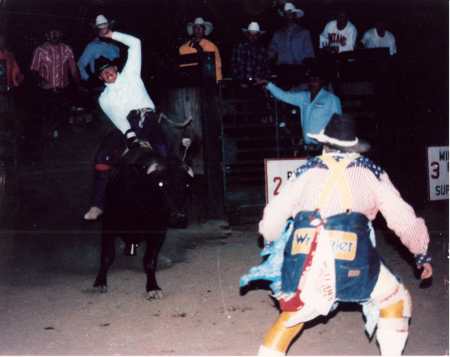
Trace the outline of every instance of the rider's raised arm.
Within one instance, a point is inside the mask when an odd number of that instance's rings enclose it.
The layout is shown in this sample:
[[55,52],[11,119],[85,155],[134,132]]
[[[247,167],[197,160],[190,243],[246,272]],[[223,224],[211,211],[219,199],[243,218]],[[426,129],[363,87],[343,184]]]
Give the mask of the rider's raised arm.
[[141,43],[140,39],[130,35],[118,32],[112,32],[112,39],[122,43],[128,46],[128,57],[125,66],[121,72],[122,76],[140,76],[141,72]]

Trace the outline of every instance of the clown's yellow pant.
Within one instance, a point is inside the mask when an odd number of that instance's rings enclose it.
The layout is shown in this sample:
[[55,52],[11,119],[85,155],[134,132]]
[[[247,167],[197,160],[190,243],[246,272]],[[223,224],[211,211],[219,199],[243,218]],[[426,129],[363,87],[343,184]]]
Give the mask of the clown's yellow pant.
[[[377,333],[377,339],[380,349],[381,355],[400,355],[404,348],[408,335],[408,329],[409,319],[411,315],[411,300],[408,292],[404,287],[386,267],[382,265],[377,283],[371,295],[371,299],[377,303],[380,308]],[[258,355],[263,356],[284,356],[293,340],[296,338],[302,329],[304,324],[300,324],[290,327],[285,327],[285,322],[295,314],[295,312],[282,312],[276,321],[264,337],[264,341],[259,350]]]

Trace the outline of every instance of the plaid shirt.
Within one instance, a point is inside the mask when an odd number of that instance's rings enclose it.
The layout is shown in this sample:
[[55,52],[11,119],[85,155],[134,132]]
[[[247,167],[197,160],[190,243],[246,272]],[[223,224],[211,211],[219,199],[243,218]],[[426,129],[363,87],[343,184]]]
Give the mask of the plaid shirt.
[[37,72],[43,81],[42,86],[43,89],[61,89],[66,87],[70,84],[69,75],[69,71],[73,79],[79,79],[79,73],[74,58],[73,50],[67,45],[62,43],[54,44],[47,42],[35,49],[30,70]]
[[249,41],[245,41],[238,44],[238,46],[233,50],[232,61],[232,75],[234,79],[242,80],[246,80],[250,78],[256,78],[265,79],[269,77],[270,73],[267,49],[259,43],[250,43]]

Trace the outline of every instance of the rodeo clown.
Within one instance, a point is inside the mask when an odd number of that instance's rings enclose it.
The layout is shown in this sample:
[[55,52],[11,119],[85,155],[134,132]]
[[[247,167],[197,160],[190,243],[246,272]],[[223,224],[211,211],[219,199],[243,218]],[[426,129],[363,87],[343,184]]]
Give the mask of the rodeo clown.
[[95,172],[93,204],[84,216],[84,220],[96,220],[103,212],[104,196],[111,169],[116,164],[127,147],[131,149],[139,145],[151,147],[163,156],[167,156],[167,145],[164,135],[158,122],[158,118],[155,112],[155,106],[148,93],[141,78],[141,41],[133,36],[110,30],[99,35],[117,41],[129,47],[127,60],[120,74],[115,62],[100,56],[95,62],[95,68],[97,76],[104,82],[105,87],[99,98],[100,107],[117,128],[107,135],[98,149],[95,161]]
[[405,287],[383,263],[376,249],[371,222],[380,210],[388,225],[416,258],[417,269],[422,269],[421,280],[432,277],[431,257],[427,253],[429,237],[425,223],[402,198],[384,170],[360,154],[368,150],[370,145],[356,138],[353,119],[335,113],[323,131],[318,134],[307,134],[325,146],[322,155],[313,158],[296,170],[295,178],[286,183],[279,194],[265,208],[263,218],[259,225],[259,232],[265,237],[266,245],[261,255],[270,255],[264,263],[251,269],[249,274],[241,278],[241,287],[254,280],[269,280],[274,297],[278,300],[282,311],[278,319],[268,332],[259,350],[259,355],[281,356],[285,354],[290,344],[303,328],[303,324],[321,315],[327,315],[336,308],[339,302],[357,302],[362,304],[368,335],[372,336],[377,326],[376,336],[382,355],[400,355],[406,343],[411,312],[411,298]]

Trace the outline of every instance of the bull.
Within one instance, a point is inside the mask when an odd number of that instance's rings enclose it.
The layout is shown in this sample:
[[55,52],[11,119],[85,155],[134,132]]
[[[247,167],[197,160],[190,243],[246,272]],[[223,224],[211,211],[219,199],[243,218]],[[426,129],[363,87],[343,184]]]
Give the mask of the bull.
[[[146,243],[143,265],[147,278],[145,287],[148,299],[159,299],[163,296],[162,291],[157,282],[155,273],[160,249],[164,241],[169,227],[184,228],[188,225],[188,211],[194,174],[192,170],[186,163],[186,158],[191,142],[190,138],[182,138],[183,154],[163,157],[149,147],[141,146],[132,149],[125,153],[107,185],[101,237],[101,250],[100,267],[93,286],[101,292],[107,292],[107,275],[115,257],[115,241],[119,236],[125,243],[125,254],[134,255],[137,244]],[[190,120],[180,125],[176,125],[185,129],[192,122]],[[169,119],[160,117],[168,123],[173,124]]]

